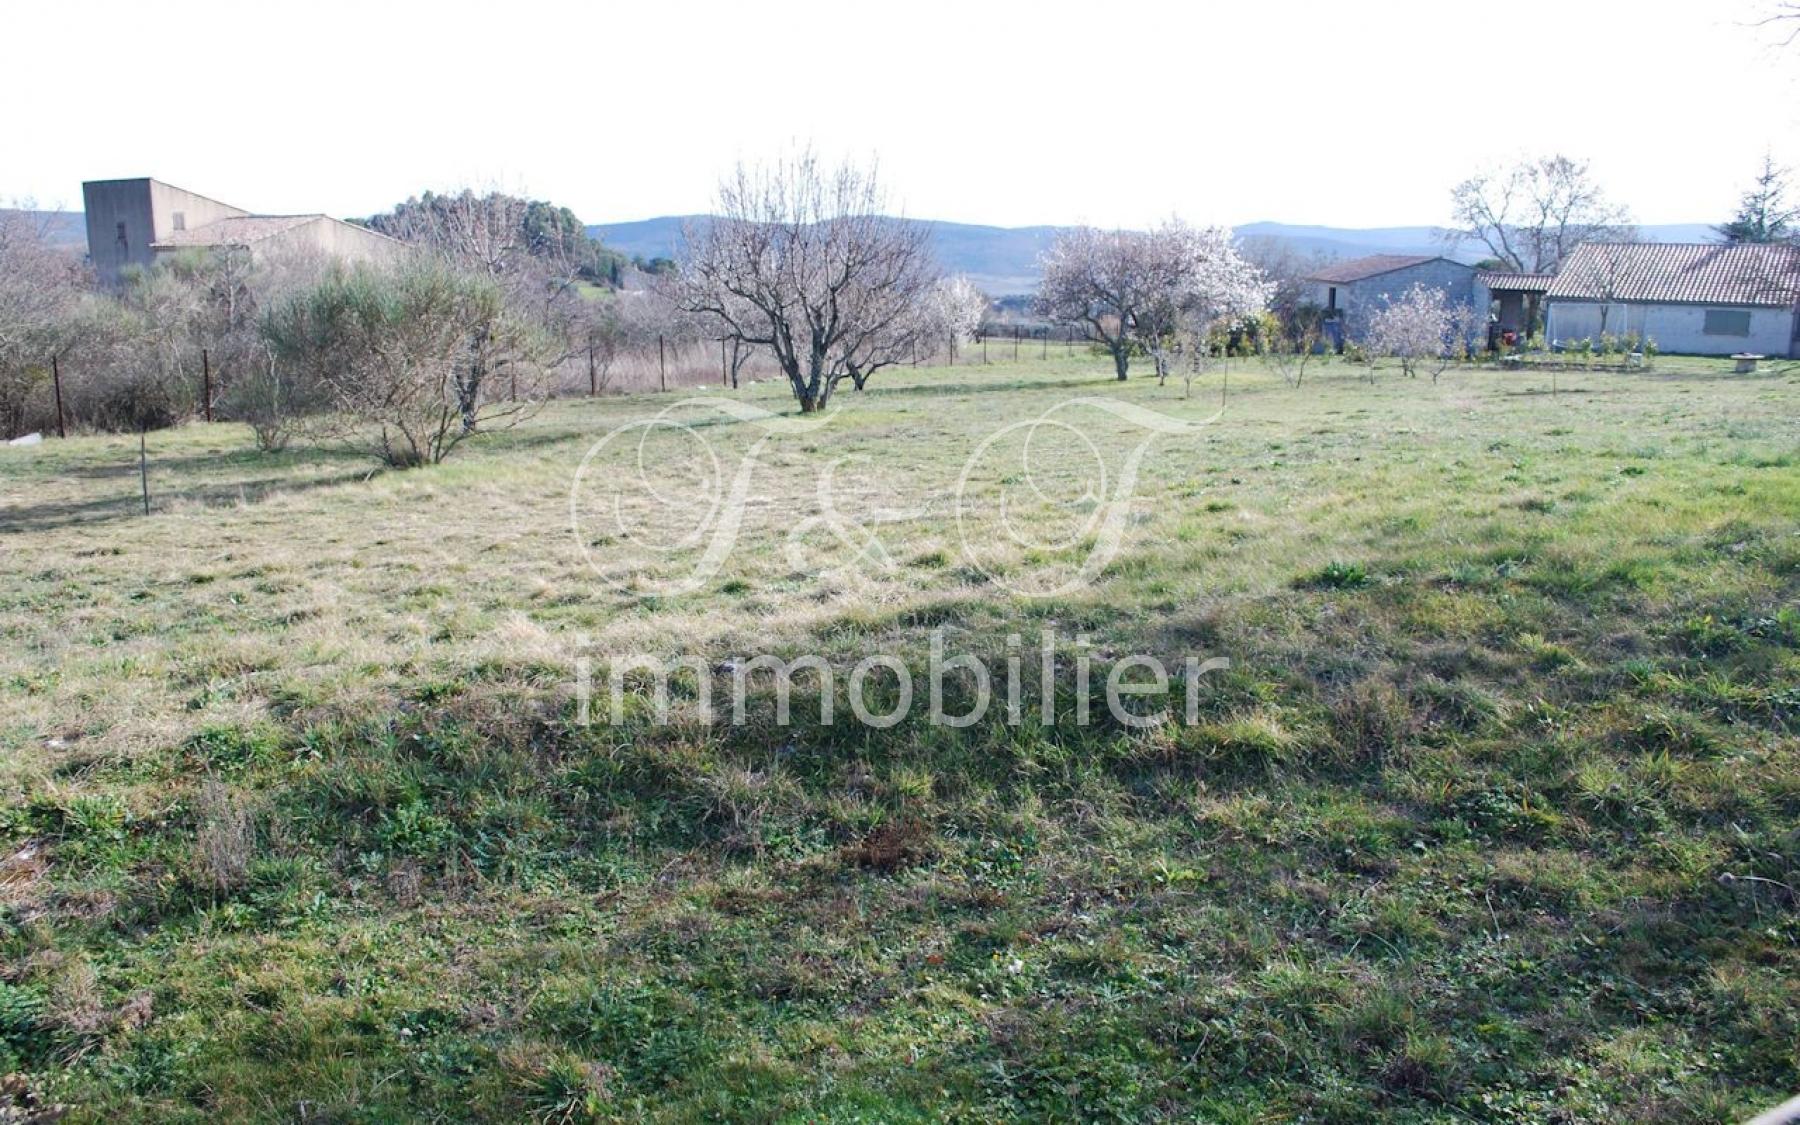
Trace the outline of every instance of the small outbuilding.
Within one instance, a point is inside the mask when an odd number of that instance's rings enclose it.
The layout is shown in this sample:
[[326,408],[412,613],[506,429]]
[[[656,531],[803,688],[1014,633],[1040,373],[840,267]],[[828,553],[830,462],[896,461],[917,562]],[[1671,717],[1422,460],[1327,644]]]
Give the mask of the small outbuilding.
[[1482,270],[1475,275],[1475,299],[1477,307],[1489,311],[1490,335],[1489,348],[1511,347],[1528,338],[1538,323],[1544,296],[1555,279],[1554,275]]
[[1475,302],[1475,267],[1440,256],[1376,255],[1332,263],[1306,278],[1309,301],[1324,310],[1325,329],[1334,347],[1341,347],[1346,340],[1357,340],[1367,333],[1372,316],[1391,302],[1398,300],[1417,284],[1443,293],[1448,304],[1467,306]]
[[1581,243],[1564,263],[1547,290],[1547,334],[1553,345],[1610,335],[1654,340],[1660,351],[1689,354],[1800,356],[1800,247],[1778,244],[1593,243]]

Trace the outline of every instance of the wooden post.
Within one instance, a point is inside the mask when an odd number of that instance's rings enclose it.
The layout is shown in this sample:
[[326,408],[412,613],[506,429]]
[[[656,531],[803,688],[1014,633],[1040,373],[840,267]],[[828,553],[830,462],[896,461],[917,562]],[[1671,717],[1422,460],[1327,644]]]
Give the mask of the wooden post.
[[588,364],[588,369],[590,388],[590,397],[597,397],[597,369],[594,349],[592,345],[587,348]]
[[1041,359],[1047,360],[1048,352],[1048,342],[1049,328],[1047,325],[1043,330],[1042,345],[1043,347]]
[[726,337],[720,337],[721,359],[721,387],[729,386],[729,368],[726,350]]
[[58,438],[66,438],[65,413],[60,376],[59,359],[54,353],[52,356],[53,386]]
[[1016,324],[1014,328],[1013,353],[1013,360],[1017,362],[1019,355],[1020,328]]
[[987,337],[985,333],[981,335],[982,353],[982,361],[985,366],[989,361],[988,356]]
[[956,338],[954,334],[949,337],[949,365],[954,366],[956,362]]
[[147,468],[147,446],[146,441],[147,423],[140,425],[140,477],[141,483],[143,512],[146,517],[150,514],[150,496],[148,487]]
[[667,388],[666,377],[666,359],[664,338],[660,333],[658,337],[659,355],[659,378],[662,391],[666,392]]
[[202,348],[203,371],[203,416],[205,421],[209,423],[213,421],[212,408],[212,382],[210,372],[210,362],[208,349]]

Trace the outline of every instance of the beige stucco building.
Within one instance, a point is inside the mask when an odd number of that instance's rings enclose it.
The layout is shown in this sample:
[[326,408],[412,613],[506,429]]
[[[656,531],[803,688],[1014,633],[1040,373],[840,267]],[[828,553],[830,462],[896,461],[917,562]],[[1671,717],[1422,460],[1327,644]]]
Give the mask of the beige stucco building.
[[256,259],[310,255],[353,261],[380,261],[392,259],[404,245],[393,239],[321,214],[291,215],[260,215],[148,178],[85,182],[83,192],[89,258],[100,281],[115,285],[128,267],[150,268],[161,257],[193,248],[228,248],[248,250]]

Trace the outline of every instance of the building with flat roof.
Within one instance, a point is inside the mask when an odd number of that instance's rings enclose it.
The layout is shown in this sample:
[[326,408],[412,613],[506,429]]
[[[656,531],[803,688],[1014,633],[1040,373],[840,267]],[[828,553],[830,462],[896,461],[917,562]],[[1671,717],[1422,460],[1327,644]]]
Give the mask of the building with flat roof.
[[148,269],[164,256],[197,248],[242,249],[261,261],[286,255],[320,255],[348,261],[386,261],[396,256],[404,244],[373,231],[321,214],[289,215],[260,215],[150,178],[86,181],[83,194],[89,259],[100,281],[116,285],[129,267]]

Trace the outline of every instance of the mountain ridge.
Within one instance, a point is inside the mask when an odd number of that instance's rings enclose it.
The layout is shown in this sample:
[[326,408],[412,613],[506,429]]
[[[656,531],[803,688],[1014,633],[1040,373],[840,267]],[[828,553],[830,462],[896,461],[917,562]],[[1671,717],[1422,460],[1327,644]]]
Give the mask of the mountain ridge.
[[[1035,225],[1016,227],[909,219],[929,226],[938,262],[947,272],[967,274],[978,287],[995,297],[1030,293],[1039,277],[1038,258],[1067,226]],[[1234,227],[1234,232],[1244,243],[1265,245],[1307,259],[1335,260],[1373,254],[1442,254],[1472,263],[1487,256],[1484,246],[1467,242],[1450,247],[1441,237],[1441,228],[1426,226],[1352,228],[1260,221]],[[629,222],[590,224],[585,229],[615,251],[646,259],[675,256],[686,223],[706,220],[706,215],[670,215]],[[80,211],[32,212],[34,221],[42,223],[54,244],[79,253],[85,246],[85,221]],[[1713,241],[1712,226],[1692,223],[1643,225],[1638,228],[1647,240],[1661,242]]]
[[[948,272],[966,274],[983,290],[996,297],[1030,292],[1036,286],[1038,257],[1066,226],[1044,225],[1013,227],[908,219],[930,225],[939,264]],[[1486,248],[1467,240],[1453,245],[1444,241],[1442,228],[1430,226],[1349,228],[1261,221],[1237,226],[1233,231],[1242,242],[1267,241],[1302,258],[1341,259],[1373,254],[1441,254],[1471,263],[1487,256]],[[683,224],[706,220],[706,215],[683,215],[587,226],[588,233],[618,252],[647,259],[674,256],[681,241]],[[1712,228],[1706,224],[1649,224],[1638,228],[1646,240],[1660,242],[1711,241]]]

